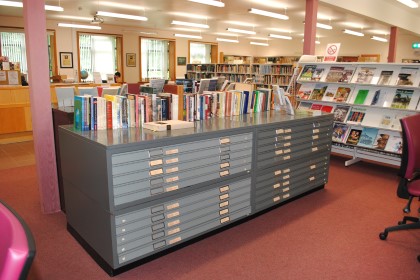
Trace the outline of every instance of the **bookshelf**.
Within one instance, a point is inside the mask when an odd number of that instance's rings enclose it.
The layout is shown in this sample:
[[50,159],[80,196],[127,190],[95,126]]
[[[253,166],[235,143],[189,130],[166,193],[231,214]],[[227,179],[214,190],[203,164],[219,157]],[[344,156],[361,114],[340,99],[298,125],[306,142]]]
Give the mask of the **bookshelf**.
[[67,226],[68,230],[101,267],[110,275],[116,275],[129,269],[209,235],[223,230],[260,212],[289,202],[311,192],[321,189],[328,180],[329,158],[331,146],[332,114],[316,116],[311,112],[301,112],[292,117],[284,112],[269,111],[260,113],[197,122],[194,128],[156,132],[134,128],[99,131],[75,131],[72,126],[59,126],[61,163],[65,195]]
[[[187,78],[192,79],[199,80],[203,78],[209,78],[219,76],[224,76],[232,82],[242,82],[247,78],[252,78],[257,87],[271,88],[272,85],[275,84],[285,88],[287,87],[293,74],[293,68],[299,57],[291,56],[261,57],[255,57],[235,56],[231,56],[237,58],[242,58],[243,61],[249,61],[249,63],[234,64],[234,63],[202,64],[187,64]],[[233,61],[233,60],[226,59],[223,61]]]
[[401,162],[402,143],[400,119],[420,112],[420,66],[416,64],[402,64],[368,63],[358,62],[360,63],[302,63],[302,69],[297,82],[301,85],[295,96],[299,102],[298,109],[330,112],[334,112],[333,143],[332,152],[349,156],[350,160],[346,161],[346,166],[364,159],[399,166]]

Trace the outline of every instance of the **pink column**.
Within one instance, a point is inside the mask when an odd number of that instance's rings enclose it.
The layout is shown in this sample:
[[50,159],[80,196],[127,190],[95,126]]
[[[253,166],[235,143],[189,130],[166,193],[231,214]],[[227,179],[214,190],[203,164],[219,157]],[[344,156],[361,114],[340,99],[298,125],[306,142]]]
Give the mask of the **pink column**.
[[389,63],[394,62],[396,62],[397,41],[398,33],[398,28],[394,26],[390,28],[390,37],[389,44],[388,61]]
[[318,6],[319,0],[306,0],[305,24],[304,31],[304,35],[303,54],[306,55],[315,55],[315,48],[316,30],[317,16]]
[[38,180],[38,184],[42,209],[43,213],[51,213],[60,211],[58,187],[53,130],[49,75],[48,51],[46,27],[45,0],[23,0],[23,6],[24,22],[26,45],[28,68],[30,100],[35,154]]

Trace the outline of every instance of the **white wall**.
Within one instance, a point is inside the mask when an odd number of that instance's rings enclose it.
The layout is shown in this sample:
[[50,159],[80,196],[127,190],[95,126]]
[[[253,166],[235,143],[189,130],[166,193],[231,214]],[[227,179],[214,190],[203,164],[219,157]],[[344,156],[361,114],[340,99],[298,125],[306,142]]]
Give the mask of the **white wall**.
[[[273,39],[268,41],[269,47],[250,45],[248,39],[245,40],[240,38],[240,44],[232,43],[219,42],[219,51],[227,55],[270,56],[301,56],[303,49],[303,44],[300,38],[295,38],[292,40]],[[320,38],[321,44],[316,46],[316,55],[323,55],[327,44],[330,43],[341,43],[341,47],[339,55],[352,56],[357,56],[361,54],[380,54],[381,58],[381,62],[387,62],[388,44],[371,40],[369,36],[359,37],[344,34],[333,38]],[[127,31],[128,27],[118,26],[102,25],[102,30],[96,33],[118,34],[123,36],[123,61],[124,67],[122,71],[124,75],[124,82],[135,82],[139,81],[139,37],[141,34],[134,31]],[[59,66],[59,52],[73,52],[74,69],[59,69],[59,73],[68,75],[70,77],[77,77],[77,49],[76,30],[69,28],[61,28],[57,26],[57,21],[47,20],[47,28],[56,30],[57,56],[57,62]],[[420,42],[420,36],[403,35],[399,35],[397,50],[397,62],[401,62],[402,58],[420,59],[420,52],[416,52],[411,49],[412,42]],[[180,38],[176,38],[176,57],[188,57],[188,39]],[[0,17],[3,26],[14,27],[23,27],[23,19],[15,17]],[[137,62],[137,67],[127,67],[125,63],[125,57],[126,53],[136,53]],[[146,35],[150,37],[163,38],[173,38],[173,34],[166,31],[158,31],[156,35]],[[176,77],[183,77],[186,72],[186,66],[176,66]],[[216,42],[216,36],[205,35],[202,41],[209,42]]]

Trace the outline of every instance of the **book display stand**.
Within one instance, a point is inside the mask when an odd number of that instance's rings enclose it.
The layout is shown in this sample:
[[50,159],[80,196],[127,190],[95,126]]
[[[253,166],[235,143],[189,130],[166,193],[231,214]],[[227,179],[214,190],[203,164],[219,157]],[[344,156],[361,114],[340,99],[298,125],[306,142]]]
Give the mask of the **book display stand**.
[[364,159],[399,166],[401,161],[402,143],[400,119],[420,112],[420,65],[416,64],[357,63],[328,63],[306,62],[301,64],[302,68],[297,81],[301,85],[295,96],[299,102],[298,109],[309,110],[317,110],[334,113],[333,141],[332,152],[349,156],[353,158],[345,162],[347,166]]

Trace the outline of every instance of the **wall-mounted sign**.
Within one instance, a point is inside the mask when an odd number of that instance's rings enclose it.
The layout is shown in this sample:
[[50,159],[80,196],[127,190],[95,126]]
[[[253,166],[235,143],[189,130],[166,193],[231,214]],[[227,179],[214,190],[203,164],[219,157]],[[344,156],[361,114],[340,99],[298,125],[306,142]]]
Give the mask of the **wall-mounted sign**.
[[420,43],[419,42],[416,42],[412,43],[412,48],[415,49],[419,49],[420,47]]

